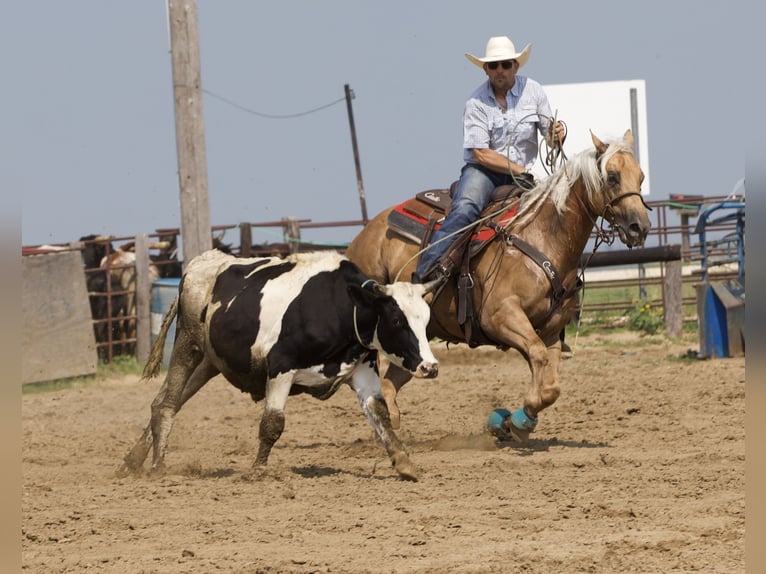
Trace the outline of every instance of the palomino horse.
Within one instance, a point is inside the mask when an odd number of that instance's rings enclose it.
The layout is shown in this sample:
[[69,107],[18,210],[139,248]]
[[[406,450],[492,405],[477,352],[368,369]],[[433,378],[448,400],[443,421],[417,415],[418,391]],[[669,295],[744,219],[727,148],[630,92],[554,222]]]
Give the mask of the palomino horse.
[[[578,153],[556,172],[525,193],[519,203],[517,215],[501,228],[494,239],[471,262],[476,329],[483,334],[480,344],[491,344],[501,349],[516,348],[527,360],[532,378],[522,406],[501,422],[500,435],[524,442],[536,425],[539,412],[555,403],[560,393],[558,370],[561,352],[560,334],[575,310],[581,257],[599,217],[610,224],[608,230],[601,222],[600,237],[607,242],[613,240],[615,227],[622,242],[630,248],[643,245],[650,227],[646,206],[640,193],[643,174],[633,154],[633,138],[629,129],[620,141],[604,143],[591,133],[594,148]],[[367,275],[384,284],[399,276],[409,278],[415,266],[419,246],[388,229],[389,208],[370,221],[351,243],[346,253]],[[457,317],[456,283],[454,274],[433,300],[428,335],[452,343],[466,342],[465,335]],[[397,391],[412,377],[393,366],[380,364],[384,393],[395,429],[399,427],[399,411],[396,401]],[[526,243],[537,250],[537,262],[520,249]]]

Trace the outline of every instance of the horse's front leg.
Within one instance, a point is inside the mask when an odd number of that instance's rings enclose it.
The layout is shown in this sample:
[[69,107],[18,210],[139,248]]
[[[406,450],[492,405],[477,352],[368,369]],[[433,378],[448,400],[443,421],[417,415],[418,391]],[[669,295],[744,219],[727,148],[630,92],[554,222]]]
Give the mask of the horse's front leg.
[[492,336],[518,350],[527,360],[531,376],[530,382],[522,407],[513,411],[503,424],[503,428],[516,439],[522,442],[536,429],[539,412],[555,403],[560,393],[558,370],[560,355],[560,342],[557,338],[547,343],[542,340],[521,308],[514,305],[508,305],[491,319],[494,323],[486,330],[493,330]]

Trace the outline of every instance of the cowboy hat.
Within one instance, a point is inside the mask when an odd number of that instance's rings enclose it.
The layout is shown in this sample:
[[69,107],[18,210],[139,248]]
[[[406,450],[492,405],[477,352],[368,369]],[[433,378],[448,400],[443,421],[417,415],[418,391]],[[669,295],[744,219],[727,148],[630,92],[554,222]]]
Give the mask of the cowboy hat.
[[506,36],[496,36],[489,39],[486,46],[485,57],[480,58],[465,52],[465,56],[473,63],[481,68],[488,62],[496,62],[516,59],[520,69],[527,61],[529,57],[531,49],[531,44],[527,44],[521,52],[516,52],[514,45],[510,39]]

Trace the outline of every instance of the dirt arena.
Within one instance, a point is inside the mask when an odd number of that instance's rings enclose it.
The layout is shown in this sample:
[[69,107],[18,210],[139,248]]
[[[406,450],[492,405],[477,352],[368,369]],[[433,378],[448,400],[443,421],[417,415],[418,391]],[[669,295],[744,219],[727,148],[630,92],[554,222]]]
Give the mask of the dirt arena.
[[165,476],[118,478],[114,472],[148,420],[149,405],[161,381],[139,383],[136,375],[58,391],[23,395],[23,439],[22,558],[24,571],[46,574],[90,572],[137,573],[538,573],[695,572],[731,574],[745,571],[745,359],[696,360],[685,357],[696,341],[672,342],[662,338],[592,335],[578,339],[575,357],[562,363],[562,395],[542,416],[528,445],[497,444],[481,431],[487,415],[495,407],[517,408],[529,378],[526,364],[516,352],[436,346],[442,366],[438,380],[410,382],[401,392],[402,425],[399,432],[420,472],[420,482],[400,481],[347,387],[325,402],[301,396],[288,399],[285,432],[272,453],[267,471],[254,478],[247,475],[257,447],[257,425],[262,408],[221,379],[215,379],[180,411],[170,442]]

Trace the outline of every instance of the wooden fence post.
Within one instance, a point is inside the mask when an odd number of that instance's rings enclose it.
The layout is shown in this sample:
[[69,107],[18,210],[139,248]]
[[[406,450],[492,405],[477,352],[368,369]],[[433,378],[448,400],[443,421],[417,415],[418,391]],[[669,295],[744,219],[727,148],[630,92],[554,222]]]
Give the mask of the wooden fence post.
[[252,226],[248,223],[239,223],[240,237],[240,244],[239,257],[250,257],[252,250]]
[[140,234],[135,237],[135,252],[136,290],[135,294],[136,300],[136,356],[139,362],[144,362],[148,359],[151,343],[151,329],[150,325],[151,317],[150,311],[151,291],[151,281],[149,271],[150,259],[148,245],[148,238],[146,234]]
[[666,334],[670,337],[677,338],[681,337],[682,331],[683,314],[682,311],[682,270],[683,264],[681,259],[664,262],[665,267],[663,296],[664,316]]
[[294,253],[298,251],[300,246],[299,244],[301,235],[300,228],[300,222],[295,218],[289,217],[287,218],[283,218],[284,225],[283,229],[284,239],[288,247],[289,253]]

